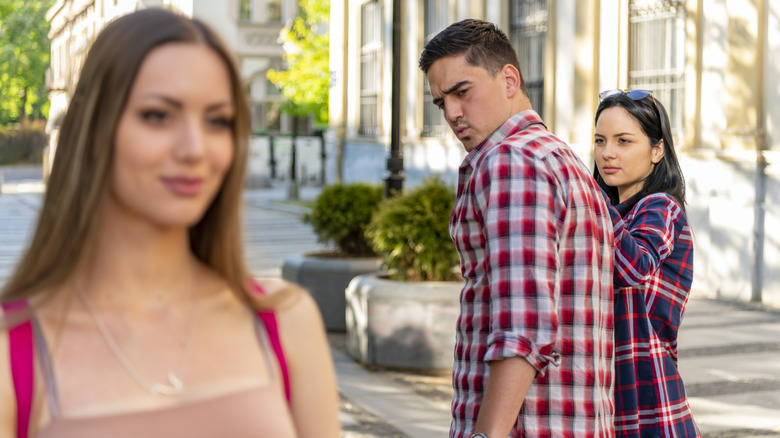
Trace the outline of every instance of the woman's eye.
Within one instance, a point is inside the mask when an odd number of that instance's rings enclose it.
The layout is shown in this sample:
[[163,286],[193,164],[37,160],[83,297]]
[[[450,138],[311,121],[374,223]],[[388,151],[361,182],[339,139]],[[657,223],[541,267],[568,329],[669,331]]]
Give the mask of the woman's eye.
[[234,122],[233,118],[220,116],[214,116],[208,118],[208,123],[214,127],[223,128],[227,128],[232,127]]
[[148,122],[155,123],[161,123],[165,121],[169,116],[167,112],[160,110],[146,110],[141,113],[142,119]]
[[604,140],[600,138],[596,138],[594,141],[594,144],[599,145],[603,144],[604,142]]

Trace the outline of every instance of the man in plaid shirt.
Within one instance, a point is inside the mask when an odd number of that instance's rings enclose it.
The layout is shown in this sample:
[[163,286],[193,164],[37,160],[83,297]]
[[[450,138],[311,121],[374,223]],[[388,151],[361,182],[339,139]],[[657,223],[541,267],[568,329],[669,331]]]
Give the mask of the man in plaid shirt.
[[450,232],[458,251],[465,284],[461,294],[461,314],[458,320],[454,367],[451,437],[614,437],[613,370],[613,237],[611,220],[597,185],[573,151],[549,132],[538,115],[531,108],[515,52],[505,34],[489,22],[465,19],[448,27],[426,44],[419,63],[428,78],[432,96],[468,153],[460,168],[457,200],[451,216]]

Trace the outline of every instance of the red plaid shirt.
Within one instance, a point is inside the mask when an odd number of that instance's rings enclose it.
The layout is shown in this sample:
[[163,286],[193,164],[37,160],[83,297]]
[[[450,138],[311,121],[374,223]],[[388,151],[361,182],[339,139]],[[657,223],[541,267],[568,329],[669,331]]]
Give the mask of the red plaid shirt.
[[473,431],[489,376],[489,361],[521,356],[538,370],[510,436],[515,437],[613,437],[613,291],[612,282],[613,242],[612,223],[599,189],[589,171],[570,148],[551,134],[534,111],[526,111],[514,115],[478,147],[469,153],[460,168],[457,200],[451,217],[450,232],[459,254],[465,284],[461,294],[461,314],[458,320],[453,375],[454,396],[450,437],[468,437]]
[[615,422],[617,435],[623,437],[657,436],[675,438],[691,438],[701,436],[692,417],[682,380],[677,369],[677,342],[678,332],[690,291],[693,275],[693,245],[691,232],[682,207],[669,195],[662,192],[642,198],[622,220],[617,210],[610,206],[616,239],[615,266],[615,328],[616,350]]

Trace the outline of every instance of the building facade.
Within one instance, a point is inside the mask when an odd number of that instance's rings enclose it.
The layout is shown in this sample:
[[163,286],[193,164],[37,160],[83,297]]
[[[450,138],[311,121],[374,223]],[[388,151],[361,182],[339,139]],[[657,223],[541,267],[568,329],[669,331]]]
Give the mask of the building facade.
[[212,26],[235,52],[243,79],[249,92],[252,115],[252,128],[255,133],[274,133],[286,129],[286,119],[280,114],[281,92],[267,80],[266,74],[269,69],[283,69],[283,49],[278,39],[284,25],[296,16],[297,0],[226,0],[222,1],[204,0],[57,0],[47,13],[47,19],[51,25],[51,65],[47,80],[50,91],[50,114],[47,130],[50,135],[49,158],[55,153],[59,124],[77,83],[81,66],[88,50],[98,33],[107,23],[124,14],[146,7],[165,7],[202,20]]
[[392,62],[401,62],[400,116],[406,185],[414,185],[432,172],[454,182],[464,152],[431,102],[424,77],[416,65],[425,41],[448,24],[464,18],[481,18],[498,24],[515,43],[533,106],[552,131],[570,144],[587,163],[592,165],[593,118],[601,89],[651,89],[668,110],[687,183],[688,215],[693,227],[696,247],[695,288],[701,295],[780,306],[780,240],[768,231],[780,224],[780,102],[780,2],[739,0],[400,0],[401,58],[392,57],[393,0],[332,0],[331,5],[331,156],[336,156],[330,174],[345,181],[379,181],[385,176],[391,129]]

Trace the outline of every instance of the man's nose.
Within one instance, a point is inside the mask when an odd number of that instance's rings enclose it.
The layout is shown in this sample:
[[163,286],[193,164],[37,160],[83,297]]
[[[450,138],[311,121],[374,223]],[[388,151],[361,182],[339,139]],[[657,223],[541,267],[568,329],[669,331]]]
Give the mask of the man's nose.
[[454,100],[445,103],[445,117],[447,121],[454,124],[463,116],[462,110],[462,106]]

